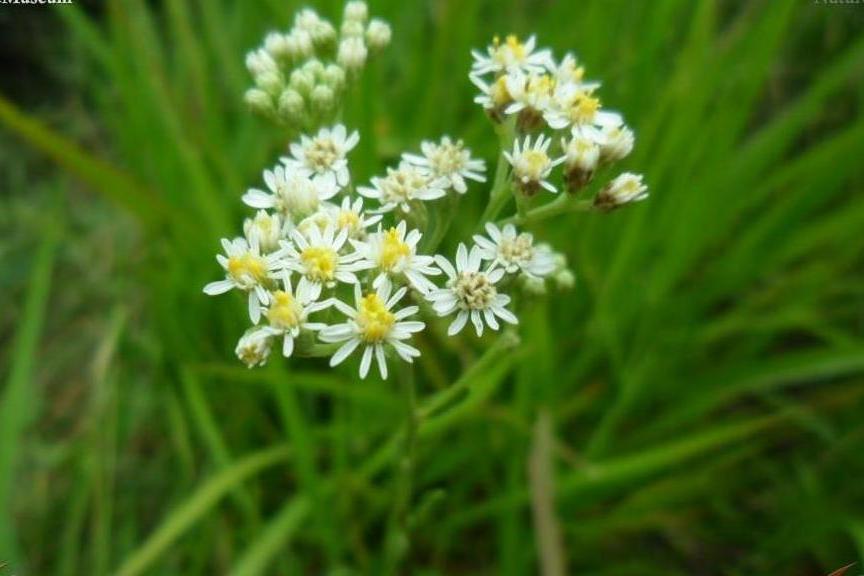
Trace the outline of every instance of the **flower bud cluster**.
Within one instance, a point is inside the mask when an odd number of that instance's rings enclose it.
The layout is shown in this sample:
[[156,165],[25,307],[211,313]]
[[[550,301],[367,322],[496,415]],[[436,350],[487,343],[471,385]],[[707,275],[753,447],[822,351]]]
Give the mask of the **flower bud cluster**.
[[342,107],[348,83],[357,77],[365,66],[368,56],[380,52],[389,44],[391,35],[389,24],[379,19],[368,20],[368,8],[363,1],[352,1],[346,4],[342,22],[338,30],[333,24],[307,7],[296,14],[293,27],[287,32],[269,32],[260,46],[246,55],[246,66],[255,84],[246,91],[244,98],[250,109],[268,119],[298,131],[310,130],[333,121]]

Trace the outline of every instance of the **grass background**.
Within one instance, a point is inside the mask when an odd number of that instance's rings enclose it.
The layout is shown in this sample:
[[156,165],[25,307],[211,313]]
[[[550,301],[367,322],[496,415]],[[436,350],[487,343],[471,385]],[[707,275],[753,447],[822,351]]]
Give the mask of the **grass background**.
[[[575,291],[529,304],[522,312],[521,345],[512,352],[493,338],[429,341],[419,369],[422,411],[406,574],[819,575],[864,559],[864,201],[864,88],[864,8],[797,0],[737,2],[710,0],[603,1],[379,0],[371,8],[394,25],[394,44],[367,73],[345,119],[364,136],[352,160],[357,179],[367,179],[421,139],[455,133],[490,162],[496,153],[491,128],[471,99],[469,51],[498,33],[535,33],[559,55],[572,48],[604,85],[603,98],[635,127],[638,146],[624,168],[646,173],[651,200],[613,215],[569,215],[534,231],[568,254],[580,280]],[[394,544],[388,538],[402,411],[396,384],[356,380],[354,364],[333,372],[321,361],[271,361],[266,369],[248,372],[233,359],[233,346],[245,323],[242,298],[208,299],[200,288],[219,273],[213,259],[219,237],[235,233],[245,212],[238,198],[285,145],[284,137],[242,110],[243,56],[271,28],[289,25],[295,5],[281,0],[158,2],[128,0],[67,6],[0,6],[4,48],[0,106],[0,371],[0,563],[16,574],[383,574]],[[485,198],[476,188],[463,207],[465,226],[450,241],[466,238]],[[342,2],[321,1],[315,7],[332,18]]]

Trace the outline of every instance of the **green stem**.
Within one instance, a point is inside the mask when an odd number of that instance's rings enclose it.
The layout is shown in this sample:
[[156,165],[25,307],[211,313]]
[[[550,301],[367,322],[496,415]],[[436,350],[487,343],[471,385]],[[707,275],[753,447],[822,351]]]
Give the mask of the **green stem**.
[[485,222],[493,221],[505,206],[510,198],[511,183],[510,178],[510,166],[503,152],[511,148],[515,135],[515,121],[511,120],[497,128],[501,152],[498,157],[495,175],[488,203],[480,221],[481,227]]
[[529,211],[504,219],[499,223],[504,224],[511,223],[523,225],[530,225],[563,214],[575,212],[588,212],[593,210],[593,200],[576,200],[569,196],[563,194],[553,201]]
[[410,532],[409,521],[414,477],[413,479],[419,423],[418,411],[413,366],[409,364],[401,364],[398,372],[404,400],[406,416],[404,437],[402,443],[400,456],[397,461],[395,499],[387,543],[387,574],[395,574],[410,548]]

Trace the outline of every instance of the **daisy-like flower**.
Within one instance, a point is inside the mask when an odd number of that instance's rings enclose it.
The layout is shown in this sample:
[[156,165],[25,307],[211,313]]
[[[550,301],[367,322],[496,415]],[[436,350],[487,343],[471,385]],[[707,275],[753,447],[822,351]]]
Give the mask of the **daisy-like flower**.
[[470,80],[479,88],[480,94],[474,98],[474,102],[481,105],[492,120],[500,122],[507,106],[513,102],[513,98],[507,87],[507,80],[510,75],[504,75],[497,77],[493,82],[488,83],[478,76],[473,75],[469,75]]
[[552,104],[556,86],[556,78],[548,74],[534,74],[526,75],[520,72],[508,74],[506,78],[507,88],[513,100],[505,109],[505,114],[519,114],[519,124],[525,130],[532,130],[538,127],[548,113]]
[[272,333],[265,327],[252,327],[245,332],[238,342],[235,352],[238,358],[250,369],[256,366],[261,366],[265,364],[270,354],[272,346]]
[[596,126],[602,128],[620,126],[624,121],[619,113],[603,110],[600,99],[593,95],[596,85],[588,85],[566,84],[556,91],[553,103],[548,109],[544,117],[551,128],[558,129],[563,129],[569,126],[574,127],[588,125]]
[[472,159],[470,150],[465,147],[462,139],[454,142],[447,136],[443,136],[440,143],[425,141],[421,143],[422,156],[404,153],[403,158],[411,163],[429,170],[434,178],[442,179],[458,193],[463,194],[467,191],[466,178],[479,182],[486,182],[484,160]]
[[586,126],[574,130],[570,139],[562,139],[562,147],[565,151],[564,178],[569,191],[574,192],[580,189],[591,180],[599,164],[601,153],[601,147],[599,142],[603,141],[603,136],[597,129],[590,126]]
[[203,290],[207,295],[217,295],[236,289],[248,293],[248,306],[250,319],[255,325],[259,322],[261,314],[260,305],[269,303],[269,296],[265,288],[271,282],[270,273],[282,266],[281,255],[277,252],[262,256],[259,246],[257,236],[253,235],[248,242],[243,238],[236,238],[230,241],[224,238],[221,243],[226,255],[219,254],[215,257],[225,271],[225,279],[208,283]]
[[358,193],[366,197],[376,199],[382,204],[378,212],[387,212],[398,208],[406,213],[411,211],[411,202],[435,200],[446,195],[445,184],[442,179],[434,178],[429,170],[412,164],[403,160],[396,169],[388,168],[386,177],[376,177],[372,179],[372,187],[358,187]]
[[331,306],[329,301],[317,302],[321,292],[321,284],[317,283],[301,282],[295,292],[290,279],[290,274],[286,269],[282,274],[282,289],[271,292],[269,296],[269,305],[263,314],[270,324],[265,328],[274,337],[283,336],[282,352],[285,357],[291,357],[294,347],[294,341],[303,330],[320,330],[327,324],[308,322],[308,315]]
[[301,136],[300,142],[291,143],[290,148],[291,157],[284,157],[280,160],[288,167],[293,168],[316,180],[324,180],[330,186],[346,187],[349,182],[350,176],[348,168],[347,155],[359,142],[359,133],[355,131],[348,135],[345,125],[338,124],[330,128],[321,128],[315,137]]
[[473,236],[483,260],[491,261],[493,267],[500,264],[506,272],[512,274],[521,272],[530,277],[539,278],[546,277],[556,270],[557,263],[555,254],[548,245],[543,244],[535,245],[533,237],[530,233],[518,233],[512,224],[507,224],[501,230],[494,223],[488,223],[484,226],[490,238],[479,235]]
[[332,225],[337,231],[348,230],[348,238],[365,238],[367,228],[376,224],[384,217],[380,214],[368,214],[363,211],[363,198],[359,197],[353,200],[347,196],[342,199],[341,207],[329,203],[322,206],[319,210],[302,221],[296,227],[302,233],[306,233],[310,227],[315,226],[322,232],[328,225]]
[[287,170],[282,166],[278,166],[271,170],[264,170],[264,180],[271,193],[253,188],[249,189],[242,198],[243,202],[252,208],[263,209],[275,208],[279,213],[297,220],[314,212],[319,207],[320,203],[331,198],[337,194],[339,190],[335,183],[327,180],[314,180],[299,170]]
[[623,125],[621,126],[607,127],[603,129],[600,150],[600,158],[602,162],[609,163],[615,162],[624,158],[631,152],[634,146],[635,138],[632,130]]
[[648,197],[647,186],[642,182],[643,176],[627,172],[618,176],[608,184],[599,192],[594,201],[595,207],[604,211],[608,211],[629,203],[640,202]]
[[472,66],[472,74],[479,75],[490,73],[498,74],[515,70],[531,73],[539,73],[553,65],[551,52],[547,49],[535,51],[536,40],[534,36],[529,37],[523,44],[516,35],[508,35],[503,42],[496,36],[491,45],[487,47],[486,54],[476,50],[472,51],[472,55],[475,61]]
[[262,252],[267,253],[275,251],[279,248],[279,241],[284,237],[283,220],[279,213],[271,214],[263,210],[258,210],[254,218],[247,218],[244,222],[244,234],[249,242],[254,235]]
[[373,282],[373,287],[377,288],[383,285],[389,285],[392,279],[404,277],[412,287],[423,293],[427,293],[437,288],[426,276],[440,274],[440,270],[435,266],[433,256],[418,255],[416,251],[417,244],[423,235],[416,229],[407,232],[406,222],[401,220],[397,226],[384,230],[380,229],[369,236],[367,242],[351,241],[357,252],[378,274]]
[[498,318],[512,324],[518,324],[516,316],[506,308],[510,301],[510,297],[497,291],[496,284],[505,274],[505,269],[494,267],[481,272],[482,250],[479,246],[474,246],[469,253],[465,245],[460,242],[456,257],[456,269],[444,256],[436,255],[436,262],[448,277],[446,287],[432,291],[427,296],[437,314],[443,317],[456,312],[456,316],[448,329],[448,334],[452,336],[463,330],[470,317],[478,336],[482,336],[485,324],[495,331],[499,328]]
[[293,242],[283,242],[281,251],[284,255],[286,268],[303,275],[297,287],[304,290],[303,285],[309,283],[332,287],[338,282],[353,284],[358,282],[355,272],[369,267],[365,262],[358,262],[359,257],[356,253],[348,254],[339,254],[347,240],[348,232],[345,228],[336,233],[334,225],[329,225],[322,231],[314,226],[309,228],[305,235],[296,229],[292,231],[290,236]]
[[514,143],[513,153],[505,151],[504,155],[513,168],[513,178],[517,186],[527,195],[534,195],[541,187],[553,193],[557,192],[556,188],[547,180],[553,168],[564,161],[565,157],[553,159],[549,155],[548,151],[552,140],[541,133],[533,143],[530,135],[526,136],[522,143],[517,139]]
[[419,312],[418,306],[409,306],[394,312],[394,307],[408,291],[404,286],[391,296],[390,285],[380,285],[375,292],[363,295],[359,285],[355,285],[354,292],[355,308],[338,300],[333,302],[337,309],[347,316],[346,322],[325,327],[319,333],[319,338],[325,343],[344,343],[331,358],[329,366],[336,366],[362,345],[363,351],[359,372],[361,378],[366,378],[374,356],[382,379],[386,379],[388,374],[385,352],[386,347],[392,348],[403,361],[412,363],[414,358],[420,356],[420,351],[405,342],[411,335],[424,329],[425,323],[418,321],[409,321],[405,319]]

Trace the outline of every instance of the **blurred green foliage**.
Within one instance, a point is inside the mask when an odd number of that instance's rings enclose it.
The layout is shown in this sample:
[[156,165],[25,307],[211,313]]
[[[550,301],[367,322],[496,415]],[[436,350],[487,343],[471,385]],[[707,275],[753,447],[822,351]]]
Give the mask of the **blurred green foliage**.
[[[567,253],[580,278],[577,290],[531,304],[522,314],[522,343],[514,352],[470,336],[438,343],[431,333],[419,369],[423,411],[407,574],[551,574],[562,559],[569,574],[647,575],[658,574],[825,574],[864,556],[864,201],[864,81],[864,8],[798,0],[736,2],[709,0],[602,1],[380,0],[371,9],[394,25],[394,43],[354,95],[345,122],[363,133],[351,166],[365,180],[424,138],[454,133],[488,161],[496,155],[491,127],[472,100],[469,48],[483,46],[494,33],[534,33],[559,54],[574,49],[604,88],[605,102],[624,113],[637,132],[637,148],[625,167],[645,174],[653,196],[637,207],[609,215],[573,214],[534,230]],[[285,146],[285,137],[243,111],[240,97],[248,82],[242,58],[269,29],[288,26],[296,6],[280,0],[160,2],[117,0],[86,13],[80,6],[27,7],[56,20],[57,45],[41,54],[64,87],[36,100],[0,98],[2,207],[0,245],[0,375],[0,558],[19,574],[379,574],[397,542],[386,541],[402,412],[395,383],[356,380],[354,367],[327,371],[324,361],[271,361],[266,370],[246,371],[233,359],[233,346],[245,323],[242,298],[215,301],[200,294],[205,282],[217,276],[218,238],[236,233],[244,211],[238,197]],[[485,199],[477,187],[461,208],[477,218]],[[342,3],[329,0],[314,7],[334,18]],[[554,484],[554,514],[537,511]]]

